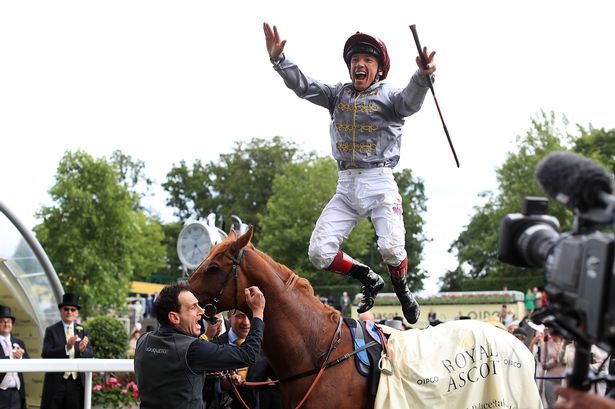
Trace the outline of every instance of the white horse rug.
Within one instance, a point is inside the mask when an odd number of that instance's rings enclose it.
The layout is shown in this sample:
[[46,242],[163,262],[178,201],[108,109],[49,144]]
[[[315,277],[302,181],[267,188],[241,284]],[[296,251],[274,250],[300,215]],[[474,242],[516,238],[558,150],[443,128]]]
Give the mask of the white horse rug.
[[389,345],[393,375],[381,374],[375,405],[375,409],[406,408],[447,409],[539,409],[543,408],[534,376],[535,368],[533,356],[524,344],[512,335],[490,324],[473,320],[458,320],[421,330],[398,331],[384,327],[384,332],[390,333]]

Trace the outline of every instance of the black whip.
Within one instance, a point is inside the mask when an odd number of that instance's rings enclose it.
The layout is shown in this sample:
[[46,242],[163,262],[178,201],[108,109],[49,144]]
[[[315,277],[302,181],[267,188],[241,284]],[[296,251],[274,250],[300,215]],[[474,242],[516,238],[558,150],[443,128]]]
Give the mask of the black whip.
[[[442,123],[444,131],[446,135],[448,142],[453,154],[457,166],[459,169],[460,165],[454,148],[447,128],[442,114],[435,94],[432,81],[430,76],[427,76],[430,89]],[[424,69],[428,69],[428,63],[426,57],[423,52],[418,36],[416,29],[416,26],[413,24],[409,26],[412,32],[417,49]]]

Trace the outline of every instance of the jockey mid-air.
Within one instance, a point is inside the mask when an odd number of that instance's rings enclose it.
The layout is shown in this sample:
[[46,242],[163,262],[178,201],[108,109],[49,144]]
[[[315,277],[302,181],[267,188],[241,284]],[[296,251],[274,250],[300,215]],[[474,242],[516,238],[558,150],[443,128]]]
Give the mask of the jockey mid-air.
[[399,161],[403,119],[419,111],[429,87],[429,78],[435,71],[434,52],[428,53],[427,48],[422,49],[427,63],[424,69],[419,56],[416,60],[418,68],[405,88],[397,89],[381,81],[385,79],[390,67],[390,60],[385,44],[377,38],[358,32],[347,39],[343,51],[343,58],[349,70],[351,83],[327,85],[305,76],[294,62],[283,53],[286,41],[281,39],[276,27],[263,23],[267,49],[274,68],[283,79],[286,85],[300,97],[328,109],[331,116],[330,133],[333,156],[338,163],[339,175],[336,193],[323,210],[312,233],[308,253],[310,260],[315,267],[353,277],[361,282],[363,297],[357,309],[359,313],[372,309],[374,298],[384,285],[383,279],[368,266],[357,261],[340,250],[340,245],[348,236],[359,220],[369,216],[376,232],[379,252],[387,265],[395,293],[400,301],[405,318],[410,323],[416,323],[420,313],[419,306],[407,285],[408,259],[406,249],[401,196],[393,175],[393,169]]

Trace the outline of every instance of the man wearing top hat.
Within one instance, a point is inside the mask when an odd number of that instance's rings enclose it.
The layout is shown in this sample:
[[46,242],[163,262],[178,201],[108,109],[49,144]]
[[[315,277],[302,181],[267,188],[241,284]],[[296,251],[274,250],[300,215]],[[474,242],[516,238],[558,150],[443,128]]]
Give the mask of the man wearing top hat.
[[[46,329],[44,337],[42,354],[42,358],[93,358],[93,352],[87,334],[87,329],[76,323],[80,308],[78,294],[66,293],[58,306],[60,310],[61,320]],[[47,372],[45,376],[41,404],[41,409],[83,409],[85,377],[84,373],[70,372]]]
[[[12,314],[10,307],[0,305],[0,343],[2,346],[2,352],[0,355],[0,359],[16,359],[29,358],[25,345],[23,341],[12,336],[11,333],[16,319]],[[0,372],[0,408],[13,409],[26,409],[25,394],[25,385],[22,373],[8,372]]]

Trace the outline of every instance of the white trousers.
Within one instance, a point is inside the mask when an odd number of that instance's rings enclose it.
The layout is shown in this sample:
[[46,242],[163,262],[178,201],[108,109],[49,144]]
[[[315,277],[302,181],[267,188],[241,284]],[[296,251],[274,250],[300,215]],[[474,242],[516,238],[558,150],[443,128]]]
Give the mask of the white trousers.
[[323,210],[312,233],[308,253],[309,259],[316,268],[323,269],[329,266],[338,252],[342,241],[346,239],[359,221],[366,217],[370,217],[378,238],[377,243],[379,251],[385,263],[394,266],[399,265],[406,257],[402,202],[391,168],[375,168],[373,169],[355,169],[339,171],[339,175],[336,193]]

